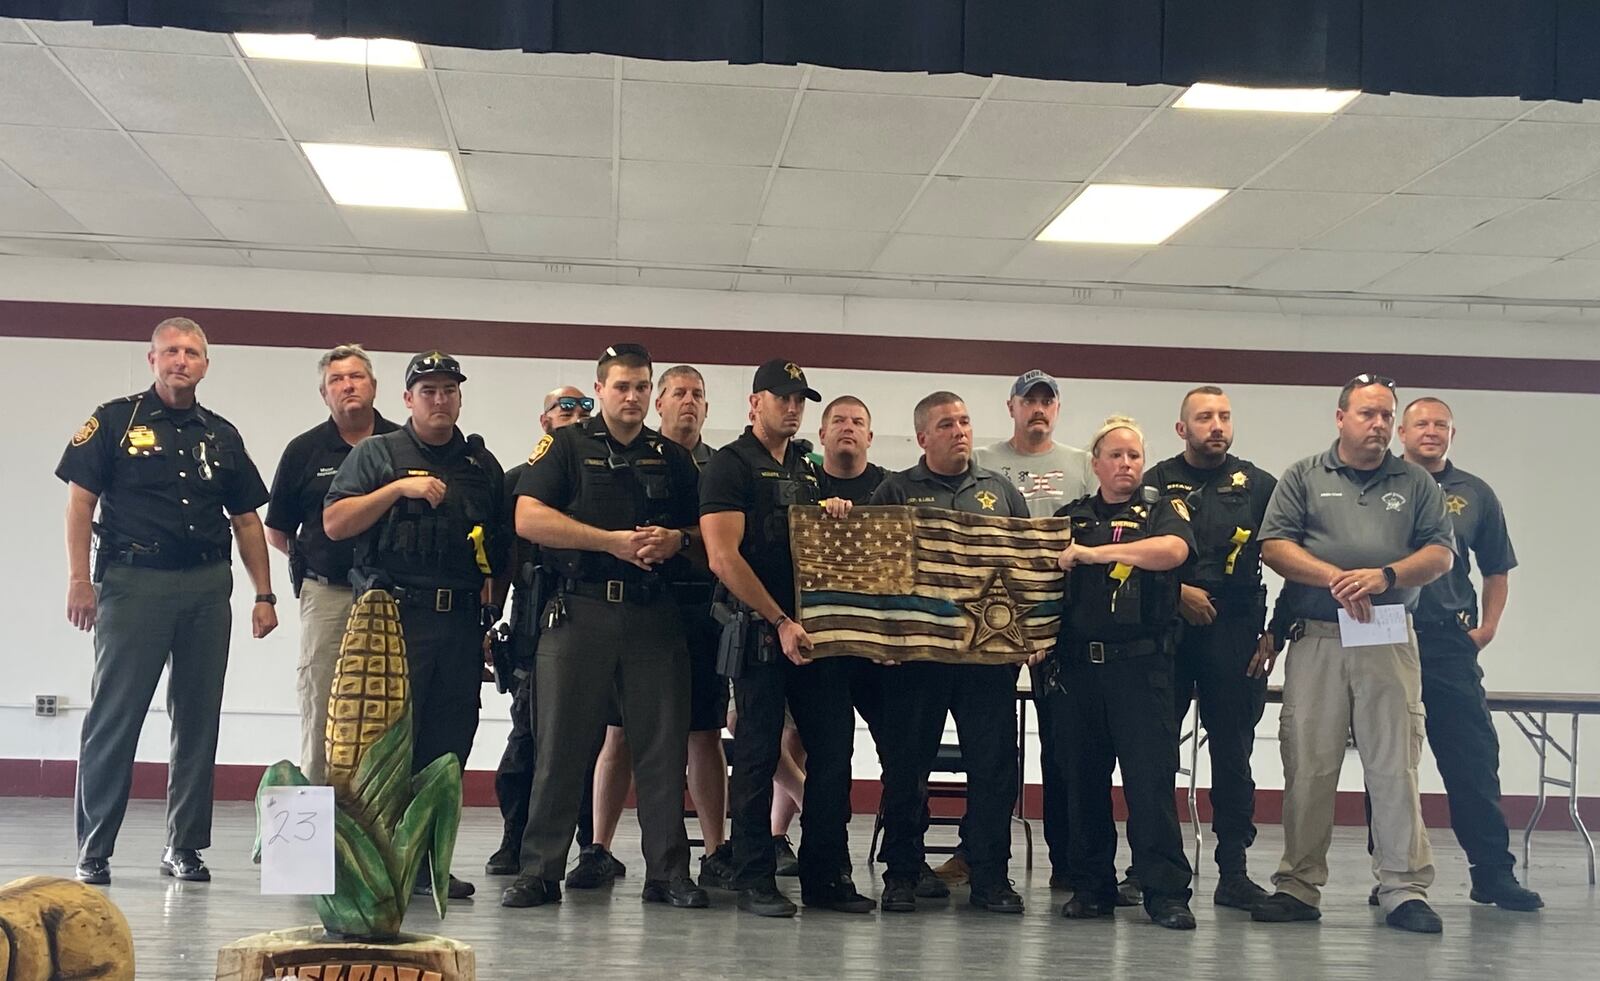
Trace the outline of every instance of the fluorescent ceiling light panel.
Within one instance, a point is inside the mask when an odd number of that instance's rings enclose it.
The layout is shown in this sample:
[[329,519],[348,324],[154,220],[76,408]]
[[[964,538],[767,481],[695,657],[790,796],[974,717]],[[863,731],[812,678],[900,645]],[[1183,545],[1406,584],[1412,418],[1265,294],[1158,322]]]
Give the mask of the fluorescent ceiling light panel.
[[415,43],[400,40],[347,38],[320,39],[308,34],[291,34],[287,35],[236,33],[234,37],[242,52],[249,58],[277,60],[287,60],[420,69],[423,65],[419,49]]
[[1295,113],[1329,114],[1339,111],[1359,93],[1353,90],[1249,88],[1207,83],[1198,83],[1191,86],[1174,104],[1174,108]]
[[466,205],[458,175],[450,154],[443,150],[339,144],[301,143],[302,148],[334,201],[339,205],[465,211]]
[[1037,241],[1124,244],[1160,244],[1227,194],[1225,189],[1197,187],[1174,187],[1091,183],[1038,236]]

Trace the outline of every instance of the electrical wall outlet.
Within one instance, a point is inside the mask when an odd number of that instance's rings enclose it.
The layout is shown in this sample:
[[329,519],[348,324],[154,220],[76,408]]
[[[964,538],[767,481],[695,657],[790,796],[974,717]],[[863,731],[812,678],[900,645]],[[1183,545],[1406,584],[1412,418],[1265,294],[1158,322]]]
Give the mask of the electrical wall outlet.
[[43,718],[55,718],[58,714],[58,710],[61,700],[58,695],[35,695],[35,716]]

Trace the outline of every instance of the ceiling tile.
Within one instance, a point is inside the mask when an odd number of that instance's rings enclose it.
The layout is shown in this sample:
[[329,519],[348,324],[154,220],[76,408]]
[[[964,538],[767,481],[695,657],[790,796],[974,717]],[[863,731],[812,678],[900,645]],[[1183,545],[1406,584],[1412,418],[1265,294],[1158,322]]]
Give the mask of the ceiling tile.
[[195,197],[192,202],[227,239],[238,242],[316,245],[355,245],[355,239],[340,218],[340,211],[331,204],[315,202],[281,202]]
[[380,274],[493,280],[498,278],[495,262],[480,260],[426,257],[373,255],[368,258],[374,271]]
[[341,216],[359,244],[370,247],[439,252],[479,253],[485,250],[475,213],[435,212],[405,209],[352,207],[340,209]]
[[44,48],[32,45],[6,45],[0,48],[0,123],[93,128],[111,128],[111,124],[89,98],[85,96],[68,75],[53,62]]
[[626,160],[621,163],[619,214],[622,218],[742,224],[754,224],[759,217],[770,167],[742,167],[669,162]]
[[108,247],[94,243],[40,239],[0,239],[0,254],[61,258],[107,260],[120,260],[119,256]]
[[244,255],[236,249],[190,246],[148,245],[117,245],[114,250],[125,260],[140,262],[227,266],[244,266],[248,264]]
[[1496,285],[1552,264],[1552,260],[1542,258],[1432,254],[1420,256],[1413,262],[1369,284],[1368,291],[1382,293],[1458,296],[1494,295]]
[[1406,190],[1421,193],[1501,195],[1515,197],[1542,197],[1594,173],[1600,166],[1600,126],[1559,123],[1518,122],[1510,124],[1408,186]]
[[1440,97],[1395,93],[1386,95],[1369,93],[1361,95],[1344,110],[1349,114],[1441,118],[1470,118],[1508,120],[1516,118],[1540,106],[1538,101],[1526,101],[1513,97]]
[[6,188],[0,188],[0,230],[44,232],[83,231],[83,227],[58,205],[42,192],[31,188]]
[[473,152],[462,154],[461,159],[475,208],[482,212],[591,217],[610,217],[612,209],[612,186],[611,161],[607,158],[593,158]]
[[345,272],[368,273],[373,270],[366,257],[358,254],[329,252],[273,250],[246,250],[244,254],[253,266],[324,272]]
[[964,236],[988,238],[1031,239],[1055,214],[1078,186],[1073,184],[994,180],[975,178],[936,177],[925,188],[899,229],[907,233]]
[[0,17],[0,43],[14,42],[27,44],[33,43],[33,39],[24,29],[21,21],[12,18]]
[[1487,222],[1441,248],[1443,252],[1491,255],[1562,256],[1600,242],[1600,202],[1539,200]]
[[1253,183],[1252,187],[1303,190],[1393,192],[1494,130],[1500,124],[1490,121],[1340,115],[1329,121],[1328,126]]
[[755,230],[745,264],[760,267],[838,270],[838,271],[867,269],[882,248],[888,236],[883,233],[827,229],[792,228],[763,226]]
[[1309,242],[1310,247],[1320,250],[1414,252],[1431,251],[1516,206],[1517,202],[1509,199],[1410,195],[1387,196],[1372,207]]
[[998,272],[1004,278],[1069,282],[1095,282],[1119,280],[1122,272],[1149,250],[1144,246],[1108,246],[1046,242],[1031,242]]
[[798,65],[730,64],[726,62],[683,62],[625,58],[621,60],[623,79],[630,80],[743,86],[748,87],[796,88],[806,69]]
[[1536,299],[1567,300],[1600,298],[1600,261],[1584,259],[1564,259],[1496,285],[1492,290],[1494,296]]
[[135,131],[269,138],[281,135],[239,65],[231,59],[174,54],[70,48],[56,49],[62,62],[121,125]]
[[447,148],[446,132],[427,76],[425,72],[396,68],[372,68],[370,72],[352,65],[255,60],[248,66],[291,136],[302,141],[435,148]]
[[1169,244],[1269,248],[1293,248],[1378,200],[1379,195],[1367,194],[1249,190],[1234,191],[1173,236]]
[[195,196],[282,201],[325,201],[322,191],[301,160],[298,150],[287,142],[162,134],[138,134],[135,138],[184,193]]
[[674,288],[728,290],[733,288],[737,277],[734,273],[642,267],[636,268],[631,267],[618,270],[617,284],[623,286],[643,286],[661,288]]
[[218,233],[186,198],[176,194],[134,194],[121,191],[53,190],[50,196],[89,231],[105,234],[142,237],[181,239],[214,239]]
[[126,191],[172,192],[175,186],[124,134],[111,131],[79,130],[24,126],[0,126],[0,157],[24,179],[36,187],[48,189],[99,189],[111,187]]
[[609,218],[563,217],[539,217],[497,214],[484,214],[480,219],[490,252],[512,255],[583,258],[609,258],[613,256],[614,222]]
[[893,237],[873,264],[873,271],[911,273],[928,275],[985,276],[994,275],[1018,251],[1019,243],[1012,241],[900,234]]
[[975,98],[982,95],[991,82],[988,78],[962,74],[929,74],[925,72],[900,72],[851,70],[823,67],[814,67],[808,88],[814,90],[856,92],[864,93]]
[[618,270],[610,266],[599,266],[570,263],[517,262],[501,260],[494,263],[501,279],[612,285],[616,282]]
[[450,115],[459,147],[465,149],[608,158],[612,152],[612,82],[599,79],[535,76],[492,75],[462,72],[448,72],[437,75]]
[[915,174],[927,173],[945,150],[974,104],[971,100],[833,92],[809,92],[804,96],[784,153],[785,167]]
[[942,174],[1037,180],[1083,180],[1096,170],[1149,114],[1149,109],[986,101],[945,162],[939,167]]
[[775,159],[795,94],[786,90],[712,85],[691,85],[635,81],[622,84],[621,154],[623,158],[766,166]]
[[513,50],[487,51],[430,45],[425,47],[428,63],[437,69],[448,71],[467,71],[496,74],[516,74],[600,78],[610,79],[613,75],[613,57],[608,55],[556,53],[536,53]]
[[1543,103],[1526,116],[1527,120],[1549,122],[1564,122],[1600,124],[1600,101],[1590,100],[1575,103],[1551,100]]
[[870,231],[887,231],[893,226],[923,184],[923,178],[909,175],[875,174],[804,170],[782,168],[776,173],[762,217],[763,224],[821,228],[843,228]]
[[1236,286],[1271,261],[1282,256],[1283,252],[1266,249],[1241,249],[1174,246],[1162,246],[1153,250],[1122,272],[1118,278],[1126,282],[1170,285],[1217,286]]
[[1180,92],[1181,88],[1164,85],[1150,85],[1136,86],[1114,83],[1047,80],[1001,76],[991,99],[1066,103],[1114,106],[1159,106]]
[[1322,117],[1284,114],[1164,109],[1094,178],[1099,181],[1169,185],[1235,187],[1265,167],[1326,122]]
[[1558,199],[1575,200],[1600,200],[1600,173],[1592,177],[1582,180],[1563,189],[1553,196]]
[[1416,258],[1412,253],[1334,252],[1303,250],[1291,253],[1265,267],[1247,279],[1243,285],[1259,289],[1319,292],[1351,292],[1359,290],[1368,283]]
[[31,20],[27,24],[44,43],[54,46],[116,49],[120,50],[230,56],[234,53],[226,35],[173,28],[134,27],[121,25],[99,25],[82,22],[62,22],[43,20]]
[[723,265],[736,265],[743,262],[753,230],[748,226],[624,220],[619,223],[617,234],[617,255],[619,259],[641,259],[689,264],[700,263]]

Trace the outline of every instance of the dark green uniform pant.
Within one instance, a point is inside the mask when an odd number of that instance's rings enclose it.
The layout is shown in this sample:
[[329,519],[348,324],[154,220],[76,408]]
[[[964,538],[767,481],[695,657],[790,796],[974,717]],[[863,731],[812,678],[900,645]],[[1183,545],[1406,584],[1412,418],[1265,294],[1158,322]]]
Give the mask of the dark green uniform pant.
[[647,880],[665,880],[688,875],[689,850],[683,817],[689,706],[689,662],[676,604],[666,595],[650,603],[620,602],[568,594],[566,621],[542,632],[535,662],[536,743],[537,751],[527,830],[523,839],[522,872],[551,881],[564,877],[592,752],[606,723],[613,689],[621,710],[622,725],[633,763]]
[[80,858],[110,858],[125,813],[139,736],[163,669],[171,666],[166,689],[171,745],[168,786],[167,845],[175,848],[204,849],[210,845],[215,757],[231,626],[232,573],[228,562],[216,562],[181,570],[162,570],[109,565],[98,588],[97,619],[94,634],[95,658],[90,705],[82,724],[77,775],[75,820]]

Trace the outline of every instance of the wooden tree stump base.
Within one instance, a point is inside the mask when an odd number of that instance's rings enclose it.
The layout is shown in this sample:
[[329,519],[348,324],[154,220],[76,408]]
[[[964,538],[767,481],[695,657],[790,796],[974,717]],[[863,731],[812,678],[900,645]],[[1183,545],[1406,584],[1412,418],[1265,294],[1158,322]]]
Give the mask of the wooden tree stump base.
[[321,926],[313,926],[263,933],[240,939],[219,949],[216,981],[261,981],[278,978],[296,978],[300,981],[476,981],[474,952],[469,945],[438,936],[409,935],[401,941],[389,944],[328,940]]

